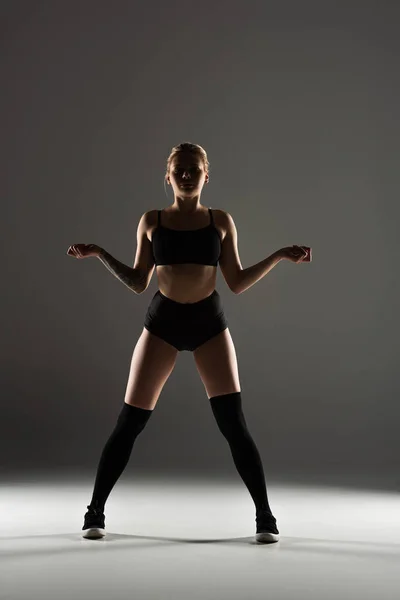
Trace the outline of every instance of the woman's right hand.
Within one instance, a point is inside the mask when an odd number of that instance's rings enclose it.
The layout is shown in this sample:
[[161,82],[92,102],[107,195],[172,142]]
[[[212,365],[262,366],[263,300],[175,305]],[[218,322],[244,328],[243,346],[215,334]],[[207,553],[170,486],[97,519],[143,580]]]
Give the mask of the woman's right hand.
[[305,250],[303,246],[294,245],[292,246],[282,248],[277,251],[278,256],[284,259],[290,260],[292,262],[298,263],[303,261],[307,256],[307,250]]
[[98,257],[102,249],[95,244],[75,244],[68,247],[67,255],[69,255],[79,259],[93,256]]

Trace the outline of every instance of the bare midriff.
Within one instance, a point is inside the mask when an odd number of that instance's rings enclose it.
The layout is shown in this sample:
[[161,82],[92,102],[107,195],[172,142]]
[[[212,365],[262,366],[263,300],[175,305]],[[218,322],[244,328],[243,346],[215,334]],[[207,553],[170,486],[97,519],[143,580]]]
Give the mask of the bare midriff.
[[[217,276],[217,267],[212,265],[190,264],[174,264],[172,265],[156,265],[156,271],[159,291],[165,296],[177,302],[184,303],[192,303],[197,302],[211,295],[215,288]],[[195,229],[208,226],[210,222],[208,209],[204,208],[198,215],[192,215],[186,219],[180,215],[171,215],[168,210],[164,209],[161,218],[163,226],[173,229]],[[226,234],[217,215],[218,211],[213,210],[214,225],[219,232],[222,241]],[[153,232],[157,226],[157,211],[155,211],[155,217],[147,233],[147,237],[151,242]]]

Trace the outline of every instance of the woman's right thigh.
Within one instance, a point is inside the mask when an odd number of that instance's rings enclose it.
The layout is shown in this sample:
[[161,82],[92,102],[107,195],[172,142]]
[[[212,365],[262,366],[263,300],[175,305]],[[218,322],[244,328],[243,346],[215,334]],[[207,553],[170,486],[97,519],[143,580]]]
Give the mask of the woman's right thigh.
[[142,333],[139,338],[134,349],[133,353],[124,401],[131,405],[150,410],[154,409],[164,385],[174,368],[178,352],[178,350],[168,343],[151,333],[144,327]]

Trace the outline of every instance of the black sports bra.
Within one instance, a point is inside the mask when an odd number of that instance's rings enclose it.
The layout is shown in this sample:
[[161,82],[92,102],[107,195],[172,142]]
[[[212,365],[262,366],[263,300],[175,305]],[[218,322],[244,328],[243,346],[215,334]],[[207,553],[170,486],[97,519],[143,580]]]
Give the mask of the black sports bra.
[[204,227],[193,230],[177,230],[165,227],[160,223],[161,210],[158,210],[158,219],[157,226],[152,235],[152,242],[153,254],[155,265],[166,265],[190,263],[217,266],[221,251],[221,240],[219,232],[214,223],[213,216],[211,208],[208,208],[210,216],[210,224]]

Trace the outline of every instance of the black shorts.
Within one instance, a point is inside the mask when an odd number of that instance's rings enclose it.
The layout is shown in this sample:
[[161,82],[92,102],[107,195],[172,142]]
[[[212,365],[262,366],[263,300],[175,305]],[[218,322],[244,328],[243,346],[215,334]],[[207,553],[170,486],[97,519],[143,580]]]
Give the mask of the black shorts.
[[220,295],[216,290],[209,296],[195,303],[179,303],[165,296],[158,290],[154,295],[150,303],[145,317],[144,326],[147,330],[174,346],[179,351],[193,351],[202,344],[218,334],[228,327],[228,322],[225,316]]

